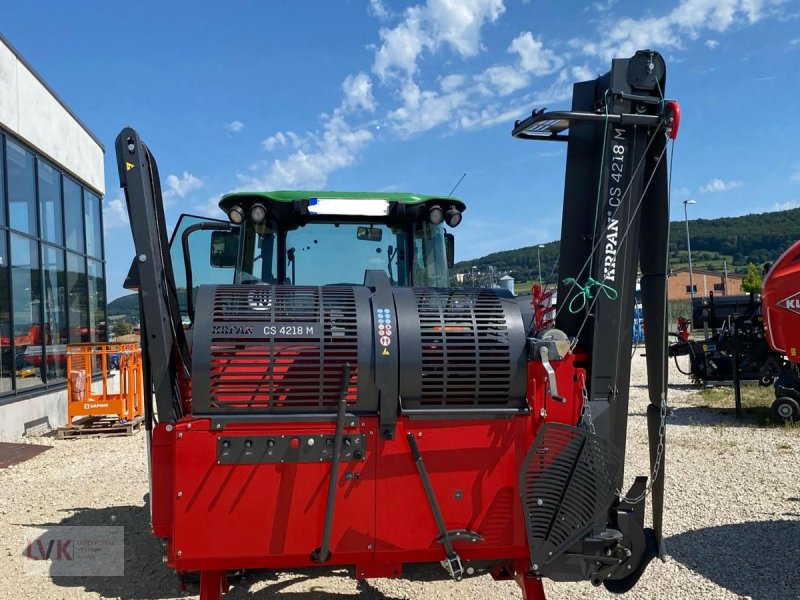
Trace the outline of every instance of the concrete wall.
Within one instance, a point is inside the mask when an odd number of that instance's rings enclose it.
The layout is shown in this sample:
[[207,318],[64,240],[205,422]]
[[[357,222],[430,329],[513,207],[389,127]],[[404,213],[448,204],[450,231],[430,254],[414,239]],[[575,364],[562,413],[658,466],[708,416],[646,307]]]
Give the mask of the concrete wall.
[[[14,441],[26,435],[41,435],[67,423],[67,394],[65,390],[47,392],[37,396],[19,400],[0,406],[0,442]],[[112,371],[107,380],[107,393],[118,393],[120,382],[117,372]],[[93,381],[92,386],[93,393],[102,393],[102,381]]]
[[48,89],[2,39],[0,39],[0,125],[26,142],[40,152],[55,161],[98,192],[104,195],[103,149],[70,112]]
[[27,434],[41,434],[66,423],[67,415],[66,390],[61,390],[40,395],[0,406],[0,442],[15,441]]

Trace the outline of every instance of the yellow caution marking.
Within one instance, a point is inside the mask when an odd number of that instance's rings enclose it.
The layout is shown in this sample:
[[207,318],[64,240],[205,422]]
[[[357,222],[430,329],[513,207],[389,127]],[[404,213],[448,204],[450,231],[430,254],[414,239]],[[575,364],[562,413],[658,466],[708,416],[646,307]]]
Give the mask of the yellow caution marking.
[[388,350],[388,348],[384,348],[381,354],[383,356],[389,356],[390,354]]
[[135,167],[136,166],[132,163],[128,162],[125,163],[126,169],[126,171],[129,171]]

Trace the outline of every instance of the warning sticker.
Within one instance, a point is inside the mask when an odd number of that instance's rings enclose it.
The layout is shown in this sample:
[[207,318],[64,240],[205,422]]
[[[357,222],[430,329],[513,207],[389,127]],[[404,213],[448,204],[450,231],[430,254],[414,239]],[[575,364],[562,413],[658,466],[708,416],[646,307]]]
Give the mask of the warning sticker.
[[377,308],[376,313],[378,340],[379,344],[383,347],[383,351],[381,352],[381,356],[389,356],[390,354],[387,348],[391,345],[392,337],[392,318],[391,309],[387,308]]

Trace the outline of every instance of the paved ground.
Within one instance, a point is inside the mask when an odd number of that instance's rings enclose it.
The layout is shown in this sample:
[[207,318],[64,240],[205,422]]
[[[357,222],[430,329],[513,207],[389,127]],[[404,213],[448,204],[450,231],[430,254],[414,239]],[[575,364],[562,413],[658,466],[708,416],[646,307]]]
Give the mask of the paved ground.
[[[674,370],[669,400],[674,410],[669,422],[666,529],[668,561],[651,564],[639,585],[625,599],[728,598],[752,598],[756,600],[800,599],[797,565],[800,555],[800,430],[739,424],[728,411],[709,409]],[[126,600],[154,600],[193,597],[196,587],[180,594],[175,577],[162,565],[160,544],[150,536],[144,498],[147,492],[144,438],[142,434],[131,438],[59,441],[48,438],[29,441],[55,445],[54,449],[12,468],[0,470],[0,556],[4,557],[0,571],[0,599],[120,598]],[[514,584],[493,582],[486,576],[461,583],[376,580],[359,584],[347,578],[288,572],[266,580],[245,582],[230,592],[230,600],[246,598],[298,600],[447,599],[521,598]],[[121,525],[125,527],[125,577],[59,578],[25,575],[22,553],[29,525]],[[644,418],[645,398],[643,358],[635,356],[633,369],[628,474],[645,474],[648,469]],[[549,600],[611,597],[606,591],[583,584],[545,584]]]

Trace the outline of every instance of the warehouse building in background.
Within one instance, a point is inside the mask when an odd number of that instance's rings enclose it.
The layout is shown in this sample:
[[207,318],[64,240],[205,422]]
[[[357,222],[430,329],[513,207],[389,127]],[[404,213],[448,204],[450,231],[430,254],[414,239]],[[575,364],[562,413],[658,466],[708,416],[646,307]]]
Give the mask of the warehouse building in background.
[[101,143],[0,34],[0,442],[58,426],[66,421],[66,343],[106,341],[106,300],[101,199],[104,191],[104,149]]

